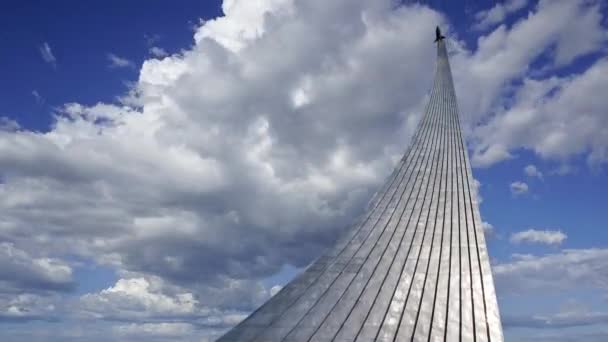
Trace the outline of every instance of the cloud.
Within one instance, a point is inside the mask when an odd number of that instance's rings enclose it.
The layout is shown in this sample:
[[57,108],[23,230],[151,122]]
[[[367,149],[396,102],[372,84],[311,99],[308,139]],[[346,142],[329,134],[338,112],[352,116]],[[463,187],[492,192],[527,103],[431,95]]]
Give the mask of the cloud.
[[81,296],[75,307],[79,310],[79,314],[86,318],[123,321],[143,321],[156,322],[164,320],[197,322],[198,325],[204,325],[226,327],[245,317],[239,310],[248,310],[262,303],[279,290],[275,287],[268,289],[262,286],[257,282],[247,280],[243,281],[227,279],[214,287],[204,283],[190,288],[196,289],[196,293],[190,292],[182,287],[173,285],[158,277],[150,276],[118,279],[114,285],[95,293],[89,293]]
[[498,296],[502,306],[501,316],[506,338],[527,341],[574,341],[579,340],[602,341],[608,316],[601,303],[602,294],[608,293],[608,273],[604,270],[608,269],[608,249],[592,248],[590,249],[568,249],[544,255],[515,254],[511,261],[494,264],[492,268]]
[[66,315],[59,306],[61,305],[59,297],[47,294],[43,295],[30,293],[9,294],[0,294],[0,323],[7,322],[19,322],[40,321],[55,322],[59,320],[60,315]]
[[[507,315],[502,317],[502,323],[507,332],[522,332],[525,341],[573,341],[577,340],[594,341],[601,341],[605,340],[606,334],[605,327],[608,322],[608,313],[600,308],[596,309],[592,309],[593,303],[587,303],[579,299],[566,299],[561,302],[558,310],[554,311],[535,314],[522,314],[517,316]],[[521,340],[519,334],[515,333],[509,337]]]
[[[231,51],[235,52],[247,45],[247,43],[263,35],[266,27],[266,21],[264,16],[268,15],[276,17],[280,16],[284,18],[287,13],[295,11],[295,5],[293,0],[265,0],[260,3],[254,3],[247,1],[224,1],[222,4],[222,10],[226,16],[206,21],[197,31],[195,35],[195,41],[198,42],[206,38],[210,38]],[[313,5],[310,9],[315,9]],[[302,9],[307,10],[303,6]]]
[[[6,184],[2,187],[3,211],[12,227],[24,227],[22,232],[47,241],[43,248],[50,253],[67,249],[122,269],[157,275],[181,285],[192,285],[204,281],[210,283],[224,276],[242,279],[272,275],[286,263],[302,267],[334,240],[336,236],[364,206],[375,188],[381,183],[399,157],[417,122],[409,117],[417,114],[433,74],[418,67],[433,58],[434,50],[421,33],[403,41],[403,33],[412,25],[431,33],[441,16],[421,6],[393,11],[389,5],[343,4],[326,13],[325,5],[312,3],[287,11],[270,12],[258,20],[273,22],[273,34],[242,42],[252,44],[236,52],[221,44],[226,36],[213,36],[204,24],[197,45],[188,54],[144,61],[137,86],[141,108],[100,104],[88,107],[70,103],[59,110],[54,129],[48,133],[3,133],[2,161]],[[306,83],[310,84],[309,104],[295,108],[291,93]],[[290,45],[279,60],[274,52],[289,36]],[[365,12],[365,19],[354,20],[342,10]],[[30,244],[24,237],[19,243]]]
[[45,101],[45,99],[39,94],[37,90],[33,90],[32,92],[32,96],[35,98],[36,104],[43,104]]
[[115,326],[113,330],[115,334],[123,339],[142,338],[165,339],[170,339],[174,340],[178,338],[190,337],[196,331],[192,324],[184,323],[169,323],[166,322],[162,323],[145,323],[141,324],[133,323]]
[[157,34],[144,34],[144,39],[147,46],[151,47],[161,40],[161,35]]
[[[191,337],[197,335],[204,337],[219,336],[228,328],[243,320],[252,307],[260,305],[272,295],[278,292],[279,288],[266,289],[258,283],[250,281],[241,281],[230,279],[215,287],[204,284],[195,288],[194,292],[187,292],[183,288],[165,282],[161,277],[121,278],[112,286],[97,293],[89,293],[82,296],[71,306],[77,317],[86,321],[99,321],[122,322],[113,328],[113,332],[123,338],[127,336],[142,338],[167,338],[175,334],[181,337]],[[255,301],[251,304],[252,296]]]
[[485,167],[490,166],[496,163],[496,162],[513,158],[513,156],[506,147],[495,144],[487,148],[472,156],[471,162],[474,166],[479,167]]
[[[28,252],[18,248],[8,242],[0,242],[0,322],[27,322],[35,320],[53,322],[58,321],[65,312],[63,308],[65,299],[60,295],[72,292],[76,288],[76,284],[72,267],[60,259],[41,256],[35,256]],[[0,222],[0,233],[7,227]]]
[[139,318],[154,317],[154,316],[175,317],[194,316],[197,308],[197,303],[192,293],[176,293],[172,295],[168,295],[162,292],[162,281],[158,280],[155,284],[144,278],[132,278],[130,279],[119,279],[114,286],[105,289],[96,294],[86,294],[80,298],[80,309],[87,315],[97,318],[131,320]]
[[0,117],[0,131],[5,131],[9,132],[16,131],[20,129],[20,125],[15,120],[5,117]]
[[528,229],[528,230],[515,233],[511,234],[510,241],[513,243],[537,243],[551,245],[560,245],[568,236],[560,231],[550,230],[546,230]]
[[588,289],[599,289],[603,291],[608,291],[608,273],[604,272],[608,265],[608,249],[596,249],[567,249],[557,253],[539,256],[529,255],[516,255],[513,261],[492,266],[497,288],[502,294],[546,293],[552,293],[573,290],[579,292]]
[[112,53],[108,53],[107,55],[108,61],[109,59],[110,65],[108,65],[112,68],[134,68],[135,64],[131,61],[125,58],[120,57]]
[[529,189],[528,185],[526,183],[519,181],[515,181],[510,184],[510,189],[511,193],[515,196],[522,195],[528,193]]
[[551,331],[544,330],[538,331],[532,331],[529,329],[522,329],[522,333],[517,335],[518,341],[525,342],[572,342],[577,341],[600,342],[605,342],[608,338],[608,331],[602,328],[584,327],[581,329],[571,331],[565,330],[563,326],[558,329],[555,329]]
[[586,311],[581,312],[560,312],[555,314],[543,315],[537,315],[510,317],[508,315],[503,321],[503,323],[507,328],[518,327],[541,329],[562,328],[587,326],[597,324],[604,324],[608,323],[608,312]]
[[[467,62],[474,63],[460,72],[461,65],[455,64],[457,88],[472,89],[474,81],[483,86],[475,97],[461,96],[463,112],[476,113],[495,113],[485,123],[474,128],[473,135],[476,141],[472,158],[473,164],[477,166],[488,166],[511,157],[511,151],[521,148],[532,150],[545,159],[555,159],[563,161],[578,154],[587,154],[591,163],[601,163],[606,160],[606,151],[608,144],[601,130],[606,124],[602,110],[606,105],[599,91],[605,87],[606,78],[599,76],[605,74],[608,63],[604,59],[600,59],[582,73],[563,78],[555,77],[525,76],[522,81],[523,86],[513,87],[509,84],[526,73],[529,65],[536,61],[548,65],[544,73],[572,62],[581,56],[600,50],[606,41],[599,4],[595,2],[575,1],[540,1],[536,10],[525,19],[515,23],[509,31],[503,24],[478,41],[479,49]],[[495,99],[502,93],[501,102]]]
[[541,180],[543,180],[543,173],[540,171],[539,171],[537,167],[533,165],[527,165],[524,169],[524,174],[525,172],[526,176],[533,178],[537,178]]
[[[71,309],[79,318],[136,323],[192,322],[210,332],[228,328],[276,291],[262,285],[261,280],[278,272],[283,266],[305,267],[333,241],[363,208],[401,155],[418,121],[432,77],[432,61],[436,52],[428,40],[442,16],[425,7],[392,9],[392,4],[342,1],[329,6],[324,2],[262,4],[264,15],[254,15],[250,27],[223,30],[225,26],[250,24],[230,17],[205,23],[197,30],[195,46],[182,54],[147,60],[142,65],[131,106],[100,103],[90,106],[69,103],[57,109],[55,123],[48,132],[0,132],[0,162],[4,184],[0,185],[2,235],[11,237],[16,246],[58,256],[68,252],[117,270],[122,279],[104,290],[81,295]],[[294,105],[293,94],[300,88],[307,94],[306,104]],[[403,35],[415,27],[421,34]],[[256,32],[241,39],[241,31]],[[250,6],[246,1],[233,6]]]
[[598,91],[608,85],[608,81],[604,76],[608,70],[608,59],[601,59],[581,75],[572,76],[566,79],[552,78],[544,80],[535,80],[527,79],[516,95],[516,104],[502,115],[493,119],[486,125],[477,131],[482,140],[488,141],[487,145],[507,146],[511,149],[516,148],[529,148],[542,157],[564,161],[568,158],[588,151],[587,160],[591,165],[605,163],[608,159],[608,137],[602,132],[608,123],[603,110],[607,104]]
[[504,21],[506,17],[510,14],[519,10],[526,6],[528,0],[509,0],[504,3],[497,3],[495,6],[488,10],[481,11],[475,14],[475,20],[477,21],[473,27],[477,30],[484,30],[494,25]]
[[159,47],[153,46],[149,48],[149,53],[153,56],[158,58],[162,58],[167,56],[168,54],[165,50]]
[[56,58],[52,52],[50,45],[46,42],[44,42],[40,47],[39,45],[39,50],[41,54],[42,59],[47,63],[52,65],[55,69],[56,65],[56,61],[57,62]]
[[561,164],[549,172],[552,174],[563,176],[565,175],[574,174],[578,171],[578,167],[574,165],[571,163],[561,163]]
[[496,235],[496,231],[493,225],[485,221],[483,221],[482,224],[482,226],[486,239],[490,239],[495,237]]
[[17,248],[12,243],[2,242],[0,245],[0,290],[5,291],[17,292],[26,291],[44,291],[48,290],[57,291],[68,291],[74,288],[73,273],[72,268],[64,262],[55,258],[41,257],[35,257],[23,250]]
[[480,181],[474,178],[472,183],[473,187],[473,195],[477,200],[478,204],[480,204],[483,202],[483,198],[481,195],[480,189],[482,185]]

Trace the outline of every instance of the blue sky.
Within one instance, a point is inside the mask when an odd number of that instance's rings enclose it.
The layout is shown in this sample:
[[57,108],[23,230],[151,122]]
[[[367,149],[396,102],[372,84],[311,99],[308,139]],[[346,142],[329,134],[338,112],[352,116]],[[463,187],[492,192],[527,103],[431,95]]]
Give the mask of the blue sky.
[[[168,53],[176,53],[191,46],[194,29],[200,21],[221,15],[221,1],[186,1],[178,7],[163,1],[151,1],[146,4],[146,10],[142,11],[141,4],[116,1],[109,3],[95,2],[86,4],[79,1],[63,1],[57,5],[38,1],[6,2],[2,4],[2,22],[0,39],[4,45],[1,66],[2,78],[0,85],[3,93],[2,110],[5,116],[17,119],[22,126],[33,129],[46,130],[52,123],[51,108],[70,102],[76,102],[91,105],[101,101],[112,101],[127,90],[125,83],[137,81],[139,65],[150,56],[150,47],[159,46]],[[111,53],[134,62],[132,68],[110,69],[108,57]],[[41,58],[40,47],[46,42],[57,60],[54,67]],[[45,100],[43,105],[38,104],[32,93],[35,89]],[[30,18],[26,24],[23,18]]]
[[391,170],[415,130],[431,84],[435,57],[432,42],[435,24],[447,31],[457,95],[486,227],[506,338],[510,341],[605,341],[608,337],[608,243],[606,203],[608,147],[608,58],[607,6],[599,1],[507,1],[500,4],[434,1],[422,5],[387,1],[316,1],[266,0],[257,2],[223,1],[141,2],[7,2],[0,4],[0,181],[0,338],[7,341],[86,340],[211,340],[244,317],[315,258],[360,211]]

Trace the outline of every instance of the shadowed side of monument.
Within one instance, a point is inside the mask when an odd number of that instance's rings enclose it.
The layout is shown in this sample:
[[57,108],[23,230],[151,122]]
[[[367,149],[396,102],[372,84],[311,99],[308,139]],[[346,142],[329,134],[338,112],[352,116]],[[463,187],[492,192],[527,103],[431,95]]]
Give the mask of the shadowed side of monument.
[[368,210],[335,245],[273,297],[218,341],[349,341],[503,341],[503,335],[486,245],[467,152],[462,136],[453,82],[444,37],[438,27],[436,33],[437,57],[436,74],[428,105],[410,146],[385,184],[374,198]]

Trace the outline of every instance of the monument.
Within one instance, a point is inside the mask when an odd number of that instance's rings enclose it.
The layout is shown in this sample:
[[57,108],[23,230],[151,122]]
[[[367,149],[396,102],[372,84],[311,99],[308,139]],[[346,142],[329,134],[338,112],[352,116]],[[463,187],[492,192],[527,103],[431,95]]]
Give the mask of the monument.
[[461,131],[454,87],[444,37],[438,27],[436,33],[437,56],[436,74],[428,105],[410,146],[381,190],[376,194],[367,211],[334,246],[251,315],[217,341],[258,341],[263,342],[286,341],[477,341],[502,342],[503,336],[493,281],[469,160]]

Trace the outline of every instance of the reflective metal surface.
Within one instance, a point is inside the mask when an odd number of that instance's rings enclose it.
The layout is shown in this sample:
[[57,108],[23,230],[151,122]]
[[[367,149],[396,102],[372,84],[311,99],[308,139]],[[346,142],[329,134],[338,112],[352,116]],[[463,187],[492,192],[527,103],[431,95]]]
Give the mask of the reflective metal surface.
[[410,147],[385,185],[375,197],[369,210],[333,248],[320,257],[305,271],[246,319],[222,337],[218,341],[483,341],[497,342],[504,341],[492,276],[466,149],[462,138],[453,83],[444,40],[437,41],[438,53],[436,76],[428,107]]

